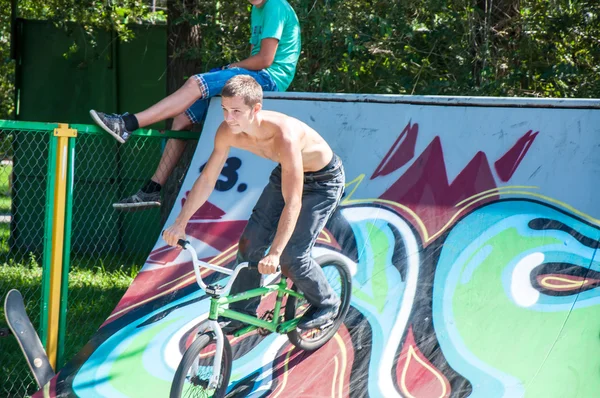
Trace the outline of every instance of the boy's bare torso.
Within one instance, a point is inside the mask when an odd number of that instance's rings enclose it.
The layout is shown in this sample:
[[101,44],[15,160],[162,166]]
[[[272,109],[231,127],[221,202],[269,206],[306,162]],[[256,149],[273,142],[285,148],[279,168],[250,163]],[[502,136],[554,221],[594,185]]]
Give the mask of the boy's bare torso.
[[260,133],[257,137],[244,132],[235,134],[228,129],[227,123],[223,122],[226,129],[227,141],[231,146],[249,151],[259,156],[281,164],[280,154],[277,143],[283,138],[291,139],[302,155],[303,167],[303,172],[311,172],[320,170],[330,162],[333,156],[333,152],[325,140],[313,129],[301,121],[278,112],[261,110]]

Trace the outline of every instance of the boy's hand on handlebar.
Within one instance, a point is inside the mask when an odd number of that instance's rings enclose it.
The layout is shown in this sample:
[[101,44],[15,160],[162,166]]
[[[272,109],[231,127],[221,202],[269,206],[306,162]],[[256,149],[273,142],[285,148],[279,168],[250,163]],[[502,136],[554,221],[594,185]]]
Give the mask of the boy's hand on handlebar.
[[280,256],[273,254],[269,254],[260,261],[258,265],[258,271],[262,274],[272,274],[276,272],[279,266]]
[[185,227],[178,224],[174,224],[164,230],[163,234],[163,238],[168,245],[173,246],[177,246],[178,239],[186,239],[185,231]]

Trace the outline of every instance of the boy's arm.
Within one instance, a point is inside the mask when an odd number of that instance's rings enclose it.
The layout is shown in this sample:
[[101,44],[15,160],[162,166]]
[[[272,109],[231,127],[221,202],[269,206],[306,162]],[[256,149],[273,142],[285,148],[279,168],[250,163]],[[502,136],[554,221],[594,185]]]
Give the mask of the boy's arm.
[[281,255],[293,233],[298,219],[302,205],[303,181],[303,167],[302,156],[297,141],[289,134],[284,134],[276,138],[275,144],[279,153],[279,157],[282,168],[282,193],[285,204],[277,227],[277,230],[268,255],[259,263],[259,271],[262,273],[273,273],[279,264],[279,260]]
[[[230,67],[239,67],[255,71],[265,69],[271,66],[274,61],[278,46],[288,20],[285,6],[274,4],[267,4],[265,7],[260,36],[260,49],[258,53],[238,62],[231,64]],[[258,44],[258,40],[252,37],[249,42],[254,45]],[[251,23],[251,29],[253,24]]]
[[230,64],[229,67],[238,67],[250,70],[258,71],[270,67],[273,63],[278,46],[279,40],[275,38],[264,38],[261,42],[260,52],[241,61]]
[[222,169],[227,159],[230,146],[226,125],[223,122],[217,131],[215,139],[215,146],[202,172],[195,182],[180,213],[176,219],[173,225],[166,229],[163,234],[163,238],[170,246],[177,246],[177,239],[185,239],[185,229],[189,220],[195,213],[206,201],[212,192]]

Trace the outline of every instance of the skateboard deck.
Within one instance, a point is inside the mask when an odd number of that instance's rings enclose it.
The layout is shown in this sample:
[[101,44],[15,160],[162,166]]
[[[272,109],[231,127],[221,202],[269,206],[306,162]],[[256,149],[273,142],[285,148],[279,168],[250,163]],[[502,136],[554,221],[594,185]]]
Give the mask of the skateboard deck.
[[8,293],[5,299],[4,307],[6,320],[10,329],[17,340],[26,359],[29,367],[39,387],[41,388],[54,377],[55,374],[36,331],[26,313],[23,298],[20,292],[15,289],[11,289]]

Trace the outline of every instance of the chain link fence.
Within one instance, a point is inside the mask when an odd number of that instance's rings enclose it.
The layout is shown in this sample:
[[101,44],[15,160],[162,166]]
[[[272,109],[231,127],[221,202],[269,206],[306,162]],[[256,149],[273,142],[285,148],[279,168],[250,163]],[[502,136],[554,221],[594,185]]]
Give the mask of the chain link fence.
[[[95,127],[75,125],[80,130],[75,142],[74,184],[68,297],[64,357],[68,361],[83,347],[112,311],[144,263],[160,232],[165,215],[170,210],[163,207],[134,212],[115,211],[112,204],[118,200],[135,193],[152,175],[158,164],[165,139],[161,136],[155,135],[134,136],[123,146],[106,134],[98,131]],[[42,265],[46,195],[46,182],[48,178],[48,148],[52,127],[45,131],[10,129],[0,128],[0,267],[0,294],[3,300],[9,290],[15,288],[23,294],[30,319],[39,332],[42,288]],[[0,397],[25,397],[39,390],[16,341],[11,335],[0,340]],[[0,313],[0,328],[7,327],[2,307]]]
[[[0,130],[0,292],[3,304],[6,293],[13,288],[19,289],[24,297],[28,313],[35,326],[39,326],[42,285],[42,265],[47,169],[49,133],[41,131],[13,130]],[[0,368],[1,380],[0,397],[19,397],[37,390],[37,385],[30,372],[16,340],[11,336],[0,339]],[[7,328],[4,314],[4,305],[0,309],[0,328]]]

